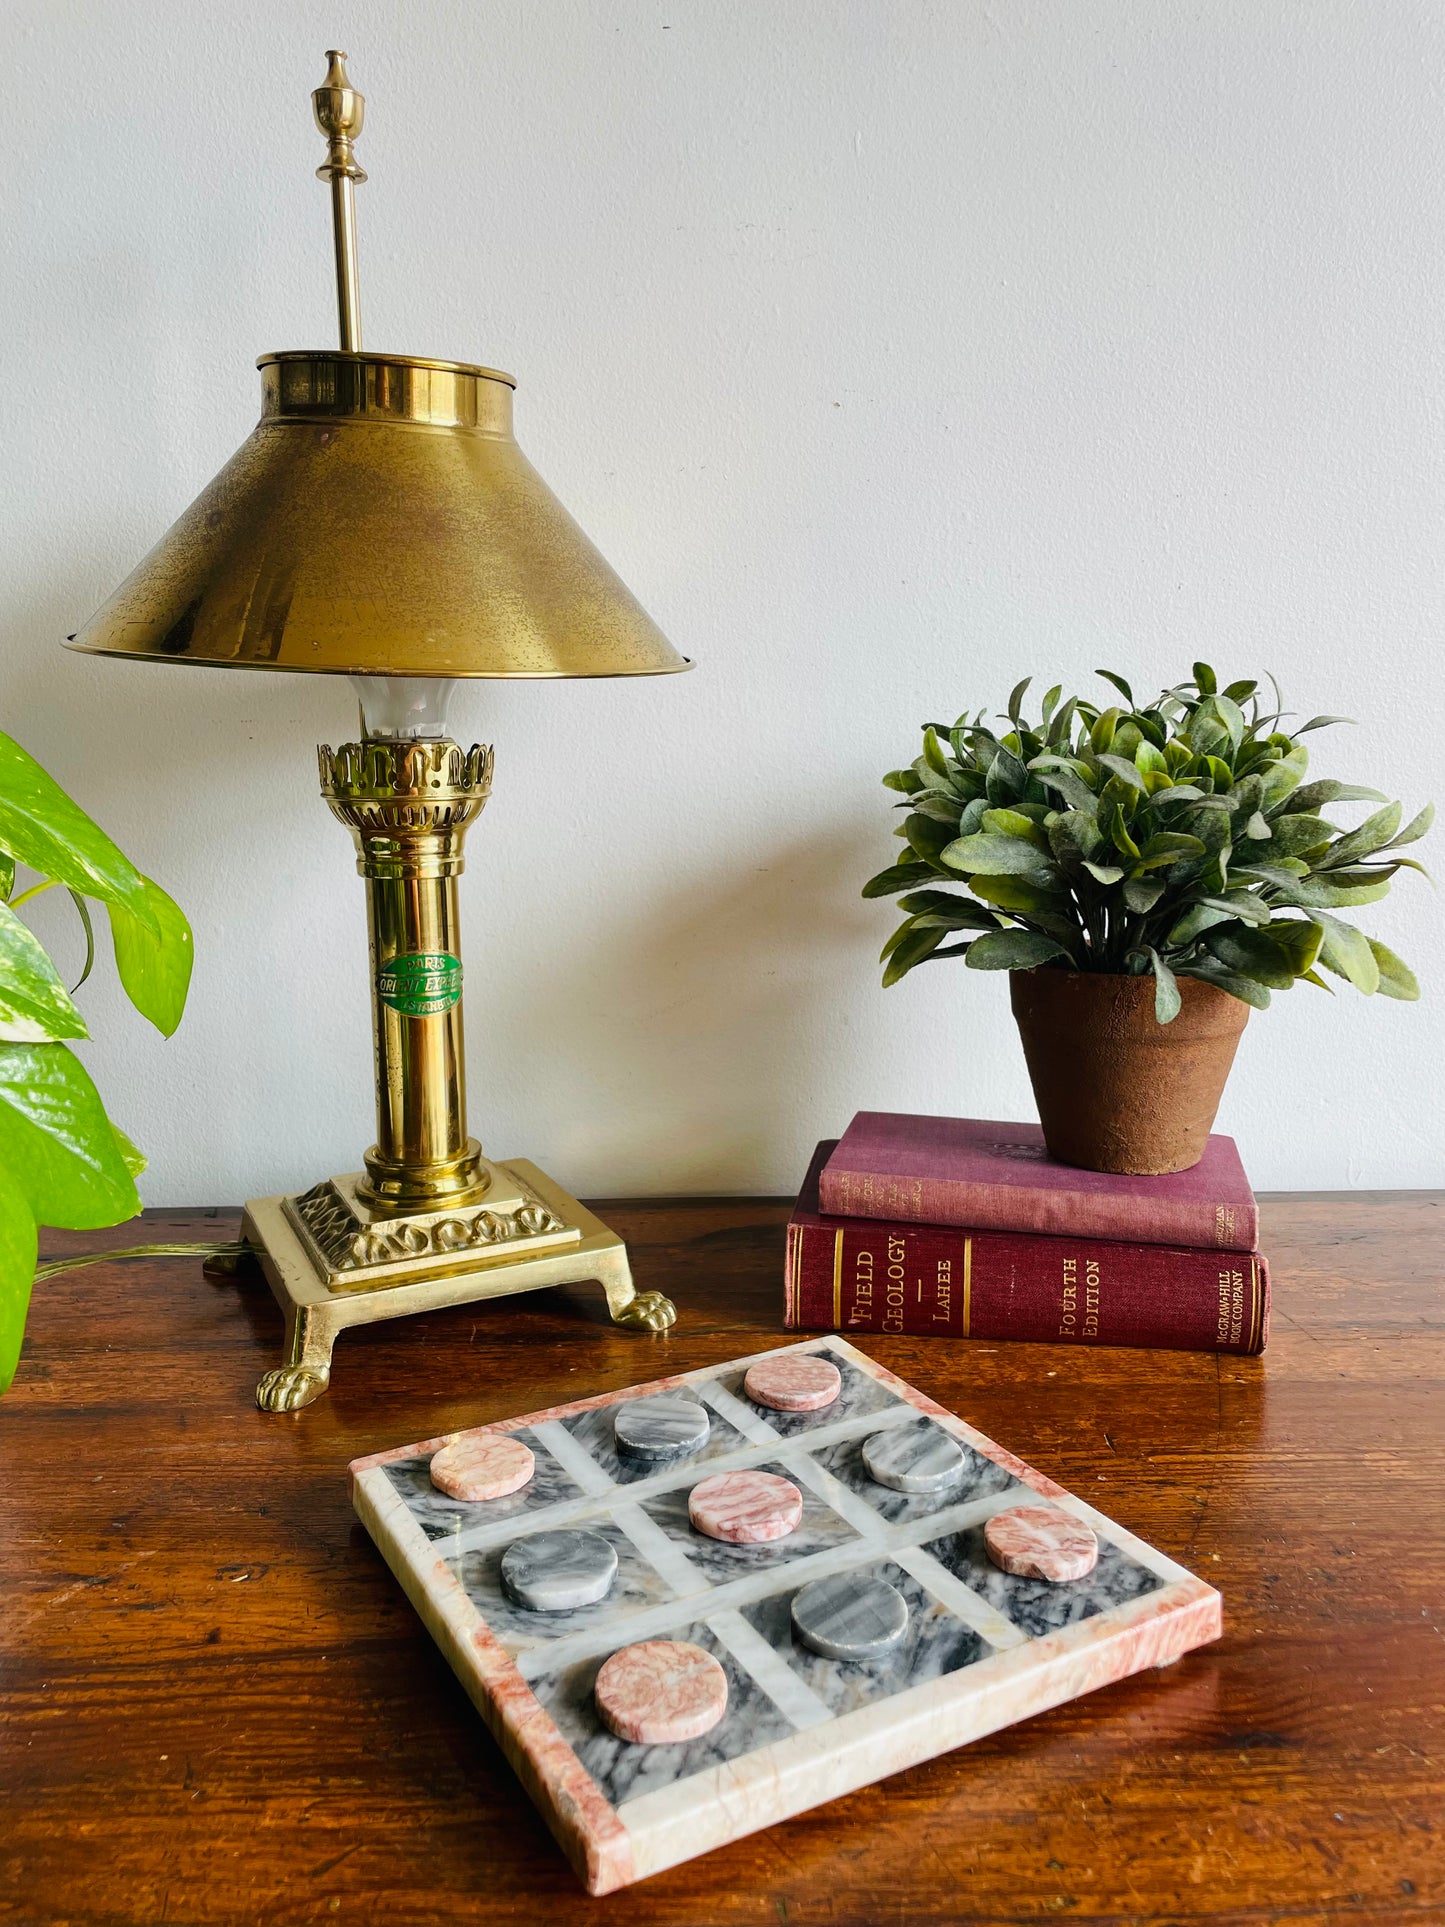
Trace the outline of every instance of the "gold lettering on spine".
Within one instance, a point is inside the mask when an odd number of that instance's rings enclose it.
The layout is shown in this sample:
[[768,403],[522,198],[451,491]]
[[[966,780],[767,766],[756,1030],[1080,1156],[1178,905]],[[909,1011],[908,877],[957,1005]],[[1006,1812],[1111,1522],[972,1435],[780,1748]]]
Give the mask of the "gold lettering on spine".
[[971,1258],[972,1240],[966,1236],[964,1243],[963,1299],[962,1310],[962,1335],[967,1338],[970,1334],[971,1302]]
[[836,1329],[841,1326],[841,1288],[844,1233],[840,1228],[835,1235],[835,1245],[833,1275],[833,1325]]
[[1072,1257],[1063,1258],[1063,1271],[1060,1310],[1059,1338],[1071,1340],[1078,1337],[1077,1318],[1077,1259]]
[[900,1334],[904,1329],[905,1283],[906,1274],[905,1263],[906,1244],[902,1237],[889,1236],[886,1241],[886,1278],[884,1298],[884,1310],[880,1329]]

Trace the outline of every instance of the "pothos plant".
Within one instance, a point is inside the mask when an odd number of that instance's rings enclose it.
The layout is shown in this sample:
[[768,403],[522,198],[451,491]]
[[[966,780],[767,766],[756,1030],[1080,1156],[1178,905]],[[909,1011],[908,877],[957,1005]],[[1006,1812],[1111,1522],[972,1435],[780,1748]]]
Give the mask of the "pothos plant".
[[[882,950],[886,986],[927,960],[960,956],[973,968],[1017,970],[1040,966],[1154,977],[1156,1018],[1167,1024],[1181,1008],[1178,977],[1199,978],[1259,1009],[1299,980],[1328,989],[1321,967],[1368,993],[1413,1000],[1420,994],[1414,975],[1394,953],[1337,914],[1383,899],[1398,869],[1423,867],[1397,852],[1423,835],[1434,817],[1429,804],[1402,829],[1402,807],[1376,791],[1327,778],[1307,783],[1307,732],[1350,719],[1322,714],[1286,730],[1278,698],[1267,713],[1256,681],[1237,681],[1220,690],[1213,669],[1197,662],[1192,678],[1139,705],[1121,675],[1099,671],[1124,700],[1104,708],[1050,688],[1036,724],[1023,717],[1028,678],[1011,693],[1003,732],[987,728],[983,713],[924,727],[922,755],[882,780],[903,796],[905,857],[868,881],[863,896],[900,895],[904,919]],[[1340,829],[1319,813],[1333,804],[1382,804],[1354,830]]]
[[[141,1209],[135,1181],[146,1160],[108,1116],[93,1081],[70,1045],[90,1034],[72,995],[90,975],[96,951],[90,902],[105,906],[119,978],[133,1005],[167,1037],[174,1032],[183,1013],[192,965],[192,936],[186,917],[166,892],[143,874],[19,744],[0,732],[0,1392],[10,1384],[18,1358],[37,1257],[37,1225],[84,1229],[120,1223]],[[79,983],[68,990],[42,944],[18,913],[41,893],[58,887],[67,891],[78,913],[87,946]],[[17,865],[37,874],[17,890]]]

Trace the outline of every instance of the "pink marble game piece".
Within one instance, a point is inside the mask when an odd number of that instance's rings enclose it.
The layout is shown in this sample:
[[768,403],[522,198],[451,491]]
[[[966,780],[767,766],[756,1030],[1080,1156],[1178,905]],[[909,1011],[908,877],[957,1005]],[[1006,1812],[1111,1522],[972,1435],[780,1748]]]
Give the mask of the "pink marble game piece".
[[988,1554],[995,1565],[1013,1575],[1058,1583],[1080,1579],[1094,1569],[1098,1556],[1098,1538],[1089,1527],[1064,1512],[1044,1507],[1014,1507],[994,1515],[986,1522],[984,1533]]
[[497,1499],[519,1490],[531,1480],[535,1470],[535,1456],[523,1441],[502,1433],[482,1433],[458,1440],[436,1452],[430,1463],[430,1476],[433,1486],[448,1496],[468,1503]]
[[744,1391],[755,1403],[781,1411],[809,1411],[823,1408],[833,1403],[840,1394],[842,1382],[837,1366],[815,1354],[784,1354],[755,1362],[744,1377]]
[[798,1488],[783,1477],[759,1471],[745,1470],[714,1475],[693,1488],[689,1495],[689,1516],[694,1528],[712,1538],[735,1544],[755,1544],[781,1539],[797,1528],[802,1516],[802,1497]]
[[621,1739],[641,1744],[679,1743],[702,1736],[718,1723],[727,1708],[728,1686],[725,1671],[714,1657],[693,1643],[661,1639],[634,1644],[613,1654],[599,1670],[593,1693],[601,1720]]

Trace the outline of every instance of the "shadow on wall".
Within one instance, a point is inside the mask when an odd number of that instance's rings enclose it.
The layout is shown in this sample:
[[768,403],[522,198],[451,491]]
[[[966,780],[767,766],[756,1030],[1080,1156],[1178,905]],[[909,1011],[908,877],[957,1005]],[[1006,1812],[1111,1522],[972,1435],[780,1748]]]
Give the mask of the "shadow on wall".
[[877,866],[878,820],[872,811],[852,825],[837,826],[758,854],[760,860],[728,871],[710,870],[688,894],[660,899],[649,922],[620,921],[590,956],[561,945],[532,984],[524,1024],[547,1040],[540,1078],[555,1109],[547,1130],[558,1177],[584,1184],[601,1139],[607,1172],[626,1174],[621,1188],[660,1194],[748,1189],[738,1175],[776,1168],[780,1151],[791,1169],[812,1144],[793,1143],[788,1112],[827,1117],[829,1089],[847,1090],[849,1007],[857,1008],[859,984],[876,986],[876,950],[887,927],[858,891]]

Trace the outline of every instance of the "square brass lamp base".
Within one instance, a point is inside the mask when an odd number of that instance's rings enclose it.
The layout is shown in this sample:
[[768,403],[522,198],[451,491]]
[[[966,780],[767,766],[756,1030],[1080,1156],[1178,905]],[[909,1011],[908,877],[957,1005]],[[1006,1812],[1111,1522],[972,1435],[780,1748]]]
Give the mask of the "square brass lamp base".
[[291,1411],[314,1401],[328,1386],[335,1338],[352,1326],[574,1282],[598,1280],[614,1323],[637,1330],[662,1331],[676,1320],[673,1305],[658,1292],[637,1293],[623,1240],[528,1161],[490,1164],[492,1180],[483,1204],[408,1215],[374,1213],[359,1196],[360,1173],[328,1180],[298,1197],[266,1197],[247,1203],[242,1228],[285,1317],[285,1363],[262,1376],[255,1390],[263,1411]]

